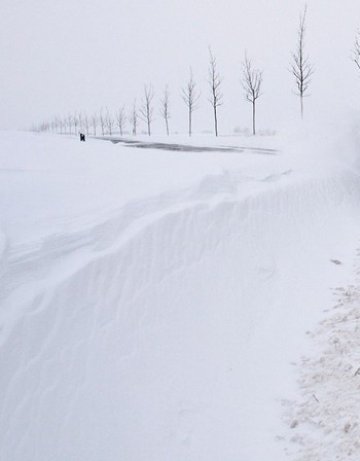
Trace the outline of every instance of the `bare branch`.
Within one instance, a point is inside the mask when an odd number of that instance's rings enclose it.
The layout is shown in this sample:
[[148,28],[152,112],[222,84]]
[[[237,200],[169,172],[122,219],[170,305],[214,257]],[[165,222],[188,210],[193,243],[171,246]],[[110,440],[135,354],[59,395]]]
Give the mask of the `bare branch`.
[[101,133],[103,137],[105,135],[106,121],[105,115],[103,113],[103,109],[101,109],[99,116],[99,120],[101,129]]
[[112,134],[114,122],[114,120],[111,113],[110,112],[108,108],[106,108],[105,123],[106,126],[108,131],[108,133],[111,137]]
[[182,98],[188,110],[188,128],[189,136],[193,135],[192,134],[192,115],[194,111],[198,109],[198,103],[200,98],[200,94],[197,90],[196,84],[194,80],[192,71],[190,68],[190,76],[186,86],[182,90]]
[[169,91],[167,85],[164,90],[162,99],[160,100],[161,104],[160,113],[165,122],[166,130],[167,135],[169,136],[169,120],[171,116],[170,114],[169,107]]
[[88,116],[85,112],[84,119],[84,126],[87,137],[89,135],[89,131],[90,121]]
[[209,72],[208,70],[209,76],[209,83],[211,91],[209,101],[212,106],[214,114],[215,135],[218,136],[218,123],[217,108],[222,105],[223,101],[223,95],[220,88],[221,87],[222,79],[218,71],[217,66],[217,62],[216,58],[213,54],[211,49],[209,46]]
[[135,137],[137,133],[137,125],[139,116],[138,113],[136,100],[134,100],[134,101],[131,113],[129,119],[132,125],[132,133]]
[[125,108],[123,105],[118,111],[116,115],[116,119],[119,130],[120,136],[123,136],[125,121],[126,121]]
[[144,88],[144,95],[141,107],[139,108],[140,117],[143,121],[147,123],[147,128],[149,137],[151,134],[151,124],[153,120],[153,113],[154,111],[153,106],[154,92],[151,84],[149,85],[145,85]]
[[305,6],[304,10],[300,16],[299,22],[297,46],[295,52],[292,53],[292,62],[290,70],[294,77],[297,90],[297,94],[300,98],[301,110],[301,115],[303,119],[303,100],[308,90],[314,70],[308,58],[305,54],[305,40],[306,24],[307,6]]
[[356,35],[355,40],[353,52],[353,60],[359,71],[360,69],[360,30],[359,30]]
[[99,117],[95,114],[94,113],[91,117],[91,123],[93,131],[93,135],[96,136],[97,132],[98,118]]
[[246,101],[252,104],[252,108],[253,118],[252,116],[253,134],[256,135],[255,119],[255,115],[256,103],[257,99],[261,96],[261,87],[263,79],[263,75],[261,71],[253,67],[252,61],[248,57],[245,53],[245,57],[243,63],[242,85],[243,87]]

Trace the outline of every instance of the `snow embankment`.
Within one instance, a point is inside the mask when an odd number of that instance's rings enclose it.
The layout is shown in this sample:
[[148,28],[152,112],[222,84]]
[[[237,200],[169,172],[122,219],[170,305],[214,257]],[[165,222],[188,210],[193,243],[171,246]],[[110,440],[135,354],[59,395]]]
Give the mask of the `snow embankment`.
[[282,399],[296,396],[296,372],[291,364],[306,348],[305,331],[312,328],[332,301],[330,288],[349,281],[360,221],[360,185],[358,176],[349,169],[304,172],[275,159],[276,169],[263,159],[265,166],[254,174],[252,157],[236,158],[237,167],[228,164],[228,171],[208,174],[194,186],[149,198],[131,201],[98,223],[69,232],[53,233],[36,244],[23,244],[11,249],[2,281],[1,301],[0,386],[0,461],[45,461],[117,459],[145,461],[243,459],[254,461],[261,459],[287,459],[280,439],[287,430],[282,424]]
[[299,373],[299,396],[294,400],[284,401],[285,415],[285,421],[292,429],[287,438],[288,442],[287,449],[290,459],[309,461],[315,461],[321,459],[331,460],[346,459],[350,461],[358,461],[360,452],[359,439],[360,434],[359,417],[360,410],[359,389],[360,364],[359,355],[360,342],[359,338],[360,320],[360,281],[357,276],[356,284],[345,288],[340,286],[336,291],[338,302],[327,312],[326,316],[314,330],[307,333],[314,350],[311,355],[304,356],[298,361]]

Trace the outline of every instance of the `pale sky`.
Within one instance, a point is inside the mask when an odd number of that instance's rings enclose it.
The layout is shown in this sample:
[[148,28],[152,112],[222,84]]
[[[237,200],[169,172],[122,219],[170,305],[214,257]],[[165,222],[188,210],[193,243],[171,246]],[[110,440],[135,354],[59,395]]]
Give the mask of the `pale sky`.
[[[1,100],[0,127],[4,129],[27,128],[33,123],[77,111],[91,113],[105,107],[115,110],[124,103],[129,109],[135,97],[140,103],[144,84],[151,82],[155,89],[157,104],[165,85],[169,85],[171,96],[171,130],[186,131],[186,110],[181,97],[181,88],[186,84],[190,65],[202,94],[200,108],[194,116],[194,131],[212,129],[212,118],[208,97],[207,74],[209,44],[217,57],[219,69],[223,77],[224,104],[219,111],[219,132],[230,133],[235,126],[250,127],[250,105],[245,102],[240,82],[241,65],[245,49],[256,65],[264,71],[263,94],[258,104],[258,124],[260,129],[276,129],[287,121],[298,118],[298,100],[294,95],[295,87],[289,68],[291,51],[295,47],[298,21],[304,2],[296,0],[79,0],[0,0],[0,88]],[[319,117],[340,111],[353,110],[360,107],[360,76],[350,58],[356,31],[360,26],[360,4],[358,0],[309,0],[306,42],[307,51],[316,71],[310,89],[311,96],[305,101],[305,112]],[[161,133],[164,126],[156,108],[155,132]]]

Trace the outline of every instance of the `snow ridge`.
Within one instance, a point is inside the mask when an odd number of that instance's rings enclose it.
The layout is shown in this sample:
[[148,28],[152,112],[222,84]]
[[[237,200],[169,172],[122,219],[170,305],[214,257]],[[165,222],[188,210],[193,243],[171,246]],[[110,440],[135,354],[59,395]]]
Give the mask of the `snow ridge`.
[[[277,370],[285,370],[306,324],[293,314],[303,309],[305,319],[314,306],[306,303],[318,281],[317,274],[328,268],[328,254],[344,231],[340,224],[358,211],[360,200],[359,178],[347,172],[316,178],[297,178],[287,170],[282,173],[256,179],[228,173],[206,177],[197,187],[130,204],[104,222],[70,235],[52,235],[44,241],[11,250],[3,279],[1,320],[0,427],[0,460],[23,461],[125,459],[164,461],[170,459],[206,460],[231,459],[261,460],[265,451],[280,460],[282,449],[276,442],[273,428],[276,398],[284,394]],[[289,301],[288,294],[294,293],[300,271],[309,292]],[[306,263],[313,251],[308,242],[315,242],[321,247],[312,267],[306,268]],[[350,242],[354,227],[346,227]],[[325,234],[329,227],[335,227],[333,235]],[[291,333],[283,331],[283,322]]]

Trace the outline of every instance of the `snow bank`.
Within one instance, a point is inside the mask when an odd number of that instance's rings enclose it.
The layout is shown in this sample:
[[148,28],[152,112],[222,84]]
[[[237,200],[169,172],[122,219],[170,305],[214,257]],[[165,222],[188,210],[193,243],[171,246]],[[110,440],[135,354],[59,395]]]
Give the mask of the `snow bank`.
[[[280,438],[286,430],[282,422],[282,399],[296,396],[296,372],[291,363],[308,350],[304,332],[314,327],[332,301],[331,287],[348,282],[358,238],[360,191],[358,175],[350,168],[338,168],[339,159],[320,169],[293,154],[273,157],[194,155],[180,156],[150,152],[135,153],[131,148],[93,143],[89,161],[99,164],[105,151],[110,152],[107,165],[86,171],[93,184],[112,183],[114,176],[107,176],[118,160],[112,155],[121,156],[123,171],[115,169],[124,183],[117,199],[102,197],[105,208],[89,207],[76,193],[71,211],[80,215],[70,226],[53,231],[54,222],[48,215],[48,235],[27,223],[25,228],[33,230],[31,241],[16,231],[2,283],[0,319],[2,327],[0,353],[0,459],[6,461],[84,459],[91,461],[121,459],[142,461],[244,459],[251,461],[262,459],[287,460]],[[144,197],[131,196],[127,173],[138,168]],[[67,156],[56,171],[56,176],[73,175],[77,161]],[[161,185],[152,182],[162,168],[168,175]],[[152,169],[145,175],[140,160]],[[83,146],[77,146],[70,155],[78,155]],[[50,194],[58,187],[47,184]],[[42,201],[35,213],[45,209]]]
[[359,460],[359,416],[360,408],[358,396],[359,382],[359,353],[360,285],[358,277],[355,284],[345,288],[339,287],[336,292],[339,299],[336,305],[328,311],[325,319],[312,331],[307,334],[314,350],[311,355],[303,356],[298,364],[300,377],[299,381],[300,395],[295,401],[285,401],[284,405],[286,409],[286,422],[292,429],[288,437],[287,451],[292,458],[310,461],[320,459],[334,460],[338,459]]

